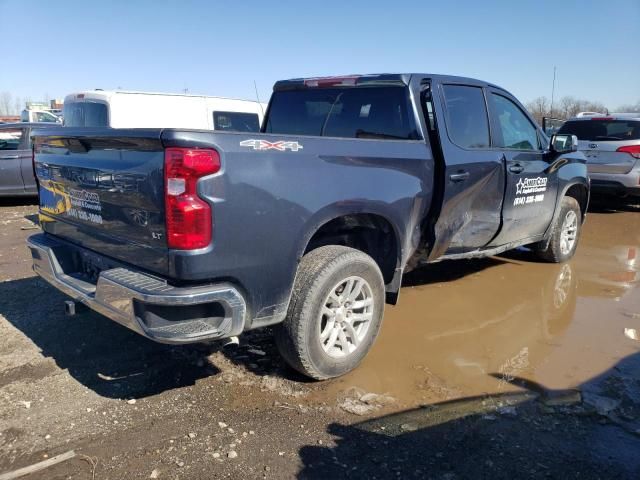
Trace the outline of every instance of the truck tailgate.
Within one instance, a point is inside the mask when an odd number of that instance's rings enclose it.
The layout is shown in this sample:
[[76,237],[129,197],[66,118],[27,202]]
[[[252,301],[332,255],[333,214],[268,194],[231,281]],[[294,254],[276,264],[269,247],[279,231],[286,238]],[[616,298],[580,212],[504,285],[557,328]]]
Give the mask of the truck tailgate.
[[40,221],[44,231],[103,254],[126,262],[134,259],[138,266],[162,274],[167,272],[167,246],[165,232],[163,165],[164,153],[160,137],[161,130],[124,130],[63,128],[58,130],[40,131],[34,138],[34,166],[39,186]]

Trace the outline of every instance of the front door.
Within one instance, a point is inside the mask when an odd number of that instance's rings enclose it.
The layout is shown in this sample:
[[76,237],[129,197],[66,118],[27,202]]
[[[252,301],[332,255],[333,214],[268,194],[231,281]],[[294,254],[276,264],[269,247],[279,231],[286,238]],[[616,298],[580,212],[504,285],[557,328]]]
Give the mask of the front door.
[[21,166],[21,156],[24,145],[24,130],[21,128],[13,128],[9,129],[0,129],[0,195],[15,195],[24,194],[24,184],[22,179]]
[[554,213],[558,188],[558,176],[546,160],[542,137],[538,129],[515,100],[503,91],[488,89],[489,110],[494,134],[493,142],[497,152],[501,152],[506,169],[506,185],[505,198],[502,211],[503,225],[498,236],[491,243],[492,247],[515,242],[544,233],[550,224]]

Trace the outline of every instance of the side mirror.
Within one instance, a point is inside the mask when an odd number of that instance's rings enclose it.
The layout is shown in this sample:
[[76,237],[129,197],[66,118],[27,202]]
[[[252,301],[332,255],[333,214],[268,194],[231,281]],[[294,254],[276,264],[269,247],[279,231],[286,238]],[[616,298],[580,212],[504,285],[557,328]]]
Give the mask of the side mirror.
[[550,152],[561,153],[565,153],[574,152],[578,151],[578,140],[577,135],[555,134],[551,136],[549,148]]

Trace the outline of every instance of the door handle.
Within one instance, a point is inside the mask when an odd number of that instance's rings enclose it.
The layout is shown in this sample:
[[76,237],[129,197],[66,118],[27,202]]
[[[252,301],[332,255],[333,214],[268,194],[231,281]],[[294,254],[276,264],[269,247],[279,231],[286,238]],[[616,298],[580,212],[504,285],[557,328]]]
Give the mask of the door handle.
[[449,176],[449,177],[452,182],[460,182],[466,180],[469,176],[469,172],[467,171],[460,171],[458,172]]
[[523,166],[520,164],[514,164],[510,166],[509,167],[509,171],[513,173],[518,174],[524,171],[524,166]]

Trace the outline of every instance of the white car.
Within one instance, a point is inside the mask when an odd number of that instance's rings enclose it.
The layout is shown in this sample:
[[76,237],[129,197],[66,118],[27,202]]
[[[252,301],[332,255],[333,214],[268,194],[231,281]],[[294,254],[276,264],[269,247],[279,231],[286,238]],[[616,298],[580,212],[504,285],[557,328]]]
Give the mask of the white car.
[[65,126],[79,127],[84,126],[122,128],[178,128],[248,132],[259,132],[266,105],[254,101],[193,95],[146,92],[93,90],[73,93],[65,97],[63,112]]
[[21,122],[38,123],[62,123],[62,120],[60,116],[56,115],[53,111],[45,110],[26,109],[21,112]]

